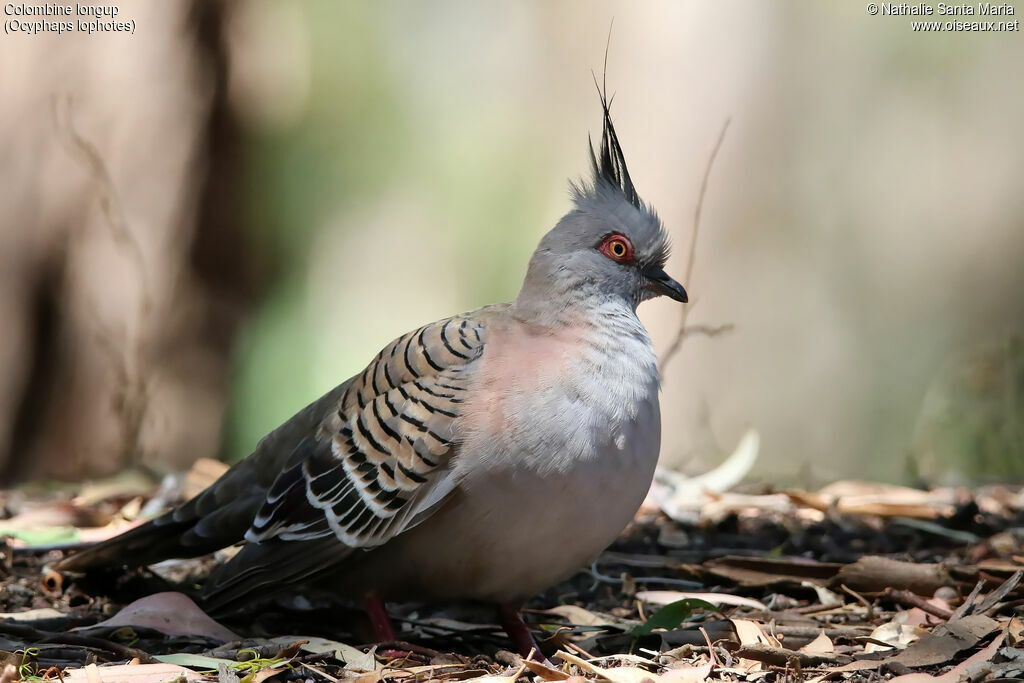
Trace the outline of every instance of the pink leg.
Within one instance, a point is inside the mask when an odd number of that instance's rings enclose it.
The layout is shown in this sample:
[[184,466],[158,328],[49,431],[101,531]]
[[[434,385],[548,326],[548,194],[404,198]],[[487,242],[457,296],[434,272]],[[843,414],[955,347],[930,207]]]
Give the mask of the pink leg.
[[364,606],[374,631],[374,635],[378,642],[391,642],[395,641],[395,633],[383,599],[375,592],[369,592],[364,597]]
[[498,607],[498,614],[499,622],[510,638],[517,650],[524,658],[531,657],[532,650],[532,659],[543,662],[544,658],[530,631],[520,617],[518,605],[503,604]]

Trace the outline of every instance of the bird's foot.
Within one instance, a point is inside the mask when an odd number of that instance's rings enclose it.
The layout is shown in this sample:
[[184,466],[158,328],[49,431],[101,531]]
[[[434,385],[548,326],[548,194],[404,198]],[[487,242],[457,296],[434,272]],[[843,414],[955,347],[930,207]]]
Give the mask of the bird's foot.
[[364,598],[364,607],[371,624],[373,631],[374,637],[377,642],[392,642],[396,640],[394,629],[390,617],[387,612],[385,603],[378,593],[370,592]]
[[521,656],[541,662],[545,660],[540,648],[529,629],[521,618],[518,605],[503,604],[498,607],[498,620]]

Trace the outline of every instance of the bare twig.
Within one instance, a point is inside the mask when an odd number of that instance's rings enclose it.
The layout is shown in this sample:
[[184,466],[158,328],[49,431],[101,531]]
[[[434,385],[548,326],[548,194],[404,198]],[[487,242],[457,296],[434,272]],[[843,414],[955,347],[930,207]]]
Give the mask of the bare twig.
[[947,620],[953,615],[953,611],[931,603],[911,591],[903,589],[898,589],[890,587],[882,594],[887,598],[901,605],[908,607],[915,607],[931,615],[941,619]]
[[[689,287],[695,263],[696,247],[704,201],[711,172],[719,151],[724,141],[726,133],[731,122],[731,118],[727,118],[721,130],[708,161],[703,177],[694,214],[694,222],[690,240],[687,264],[684,274],[684,282]],[[659,363],[659,371],[663,374],[670,360],[678,353],[687,334],[687,328],[686,323],[691,306],[683,306],[680,321],[676,337],[663,355]],[[731,329],[731,325],[722,327]]]
[[999,605],[1000,601],[1004,600],[1009,594],[1015,590],[1018,585],[1024,578],[1024,570],[1018,570],[1002,584],[990,593],[985,599],[980,602],[974,610],[974,613],[987,615],[995,612]]
[[735,328],[733,324],[718,325],[720,326],[702,325],[690,325],[680,328],[679,333],[683,338],[694,335],[700,335],[708,337],[715,337],[732,331]]

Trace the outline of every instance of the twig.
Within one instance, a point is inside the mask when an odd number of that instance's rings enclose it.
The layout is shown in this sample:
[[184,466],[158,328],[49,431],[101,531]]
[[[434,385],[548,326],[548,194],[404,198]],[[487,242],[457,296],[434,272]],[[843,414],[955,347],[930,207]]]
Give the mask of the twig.
[[[648,584],[656,584],[672,586],[676,586],[682,588],[697,589],[705,587],[702,582],[666,577],[644,576],[646,577],[633,577],[633,582],[637,584],[643,583]],[[618,578],[602,574],[597,569],[597,562],[595,561],[591,566],[589,572],[594,581],[593,587],[595,587],[600,583],[606,583],[616,585],[620,585],[625,581],[621,578]]]
[[341,679],[332,676],[323,671],[312,666],[304,662],[300,662],[300,666],[306,669],[315,674],[320,676],[329,681],[333,683],[337,683],[343,679]]
[[962,618],[973,612],[979,596],[985,585],[984,580],[980,580],[975,586],[971,592],[954,612],[950,619],[951,621]]
[[734,653],[740,657],[757,661],[779,667],[785,666],[792,662],[797,662],[802,667],[815,667],[849,661],[853,658],[844,654],[819,655],[800,652],[778,647],[763,645],[747,645],[740,648]]
[[683,338],[693,335],[701,335],[709,337],[715,337],[725,333],[731,332],[735,326],[730,323],[717,326],[705,325],[692,325],[681,328],[680,333]]
[[930,603],[911,591],[902,589],[895,589],[890,587],[882,594],[887,598],[898,604],[908,607],[916,607],[927,613],[940,619],[947,620],[953,615],[953,611],[934,604]]
[[1018,570],[1002,584],[990,593],[985,599],[980,602],[974,610],[974,613],[988,615],[997,610],[1000,601],[1006,598],[1009,593],[1013,592],[1024,577],[1024,571]]
[[[719,151],[724,141],[726,133],[731,122],[731,118],[727,118],[721,130],[708,161],[703,177],[694,214],[694,222],[690,240],[687,264],[684,274],[684,281],[689,287],[694,269],[697,241],[704,201],[711,172]],[[684,306],[681,314],[679,327],[675,338],[660,360],[659,370],[663,375],[670,360],[678,353],[687,334],[687,328],[686,323],[691,306]]]
[[870,621],[873,617],[874,612],[872,603],[863,596],[849,587],[845,584],[840,584],[840,588],[845,592],[853,597],[866,608],[866,619]]

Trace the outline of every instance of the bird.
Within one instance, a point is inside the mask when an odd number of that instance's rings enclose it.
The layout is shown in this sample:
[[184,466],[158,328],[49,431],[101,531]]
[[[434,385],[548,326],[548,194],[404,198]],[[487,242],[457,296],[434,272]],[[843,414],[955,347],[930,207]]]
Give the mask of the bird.
[[603,122],[599,145],[589,141],[590,177],[569,182],[571,208],[541,240],[530,258],[521,290],[512,302],[491,305],[422,326],[393,340],[363,369],[262,438],[254,450],[193,499],[133,529],[64,557],[53,568],[63,572],[84,572],[111,565],[145,566],[169,558],[196,557],[241,543],[241,549],[214,572],[203,587],[200,604],[212,615],[238,613],[278,593],[310,588],[348,600],[362,600],[379,640],[395,640],[384,601],[477,601],[496,605],[499,620],[522,656],[538,655],[537,645],[518,613],[525,600],[577,572],[609,545],[634,517],[650,487],[660,449],[659,371],[650,336],[635,312],[641,302],[660,296],[687,303],[687,290],[664,271],[670,248],[668,233],[654,209],[637,195],[612,121],[606,91],[598,86]]

